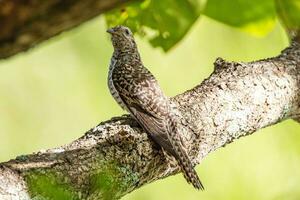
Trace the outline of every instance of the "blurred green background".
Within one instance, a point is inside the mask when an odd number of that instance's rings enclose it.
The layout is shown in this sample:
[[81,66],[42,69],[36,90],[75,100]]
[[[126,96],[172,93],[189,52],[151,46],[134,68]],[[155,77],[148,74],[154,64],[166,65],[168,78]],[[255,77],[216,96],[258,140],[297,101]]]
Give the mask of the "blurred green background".
[[[107,80],[108,66],[112,52],[109,36],[105,32],[106,26],[103,18],[98,17],[69,32],[64,33],[48,41],[28,52],[20,54],[9,59],[0,61],[0,161],[5,161],[16,156],[69,143],[100,122],[123,113],[110,95],[106,85]],[[285,199],[300,199],[300,169],[300,126],[293,121],[289,120],[259,131],[251,136],[243,138],[211,154],[196,168],[206,187],[205,192],[198,192],[185,182],[181,174],[164,179],[145,186],[122,198],[126,200],[146,200],[163,199],[167,200],[186,199],[190,200],[197,199],[209,200],[260,199],[280,200]],[[168,95],[173,96],[193,87],[198,84],[212,72],[215,58],[222,57],[228,60],[241,61],[249,61],[274,56],[289,44],[285,32],[277,21],[273,30],[264,37],[256,37],[203,16],[201,16],[182,41],[166,53],[159,49],[151,47],[145,39],[136,39],[145,65],[153,72]]]

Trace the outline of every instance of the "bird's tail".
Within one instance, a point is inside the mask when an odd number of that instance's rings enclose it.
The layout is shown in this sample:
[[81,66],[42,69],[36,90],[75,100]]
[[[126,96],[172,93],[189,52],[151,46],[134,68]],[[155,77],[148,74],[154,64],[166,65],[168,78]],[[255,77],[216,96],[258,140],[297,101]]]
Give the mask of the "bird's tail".
[[172,146],[174,149],[175,155],[173,155],[176,159],[187,182],[192,184],[196,189],[204,190],[203,184],[201,183],[200,178],[199,178],[187,153],[186,150],[181,142],[180,136],[177,129],[176,122],[172,120],[172,116],[170,122],[170,130],[169,135]]
[[178,161],[180,167],[185,179],[186,179],[188,183],[190,183],[197,189],[204,190],[204,187],[200,180],[200,179],[197,174],[197,173],[193,167],[192,163],[187,154],[183,149],[179,148],[176,152],[177,152],[182,155],[178,155],[177,161]]
[[[188,183],[191,183],[194,187],[195,188],[199,190],[204,190],[204,187],[199,178],[197,174],[197,173],[194,168],[187,163],[184,163],[180,162],[180,166],[183,174]],[[188,165],[190,166],[187,166]]]

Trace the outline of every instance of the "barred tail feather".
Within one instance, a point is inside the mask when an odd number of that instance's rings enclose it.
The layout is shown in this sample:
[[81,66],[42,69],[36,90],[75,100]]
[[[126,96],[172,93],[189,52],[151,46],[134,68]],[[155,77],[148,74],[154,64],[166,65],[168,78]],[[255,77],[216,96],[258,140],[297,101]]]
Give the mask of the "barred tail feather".
[[199,178],[196,171],[195,170],[192,166],[186,167],[188,166],[184,166],[184,164],[180,163],[181,170],[184,176],[184,177],[188,183],[191,183],[196,189],[200,190],[204,190],[204,187]]
[[169,125],[169,139],[175,151],[175,155],[173,155],[176,159],[187,182],[192,184],[196,189],[199,189],[204,190],[203,184],[201,183],[200,179],[197,174],[189,157],[184,147],[181,142],[180,135],[177,128],[176,123],[176,122],[171,114]]
[[192,163],[184,149],[177,145],[176,146],[176,151],[178,155],[176,158],[183,174],[188,183],[190,183],[197,189],[204,190],[204,187],[200,180],[200,179],[197,174],[197,173],[193,167]]

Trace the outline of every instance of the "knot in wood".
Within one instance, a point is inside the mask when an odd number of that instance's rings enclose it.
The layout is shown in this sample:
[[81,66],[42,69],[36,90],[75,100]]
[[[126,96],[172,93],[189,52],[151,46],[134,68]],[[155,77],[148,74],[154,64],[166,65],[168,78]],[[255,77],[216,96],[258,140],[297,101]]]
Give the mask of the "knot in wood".
[[214,69],[216,70],[226,67],[226,61],[220,57],[218,57],[214,63]]

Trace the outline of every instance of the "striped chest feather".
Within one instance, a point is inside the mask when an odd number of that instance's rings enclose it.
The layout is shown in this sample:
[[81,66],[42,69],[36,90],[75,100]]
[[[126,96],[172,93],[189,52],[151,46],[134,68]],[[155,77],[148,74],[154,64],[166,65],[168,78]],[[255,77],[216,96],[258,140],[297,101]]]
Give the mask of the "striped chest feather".
[[122,108],[123,109],[128,111],[126,104],[124,103],[120,96],[118,91],[116,89],[113,82],[113,75],[114,71],[117,61],[115,58],[112,58],[111,61],[109,68],[108,79],[108,86],[111,94],[114,98],[115,100]]

